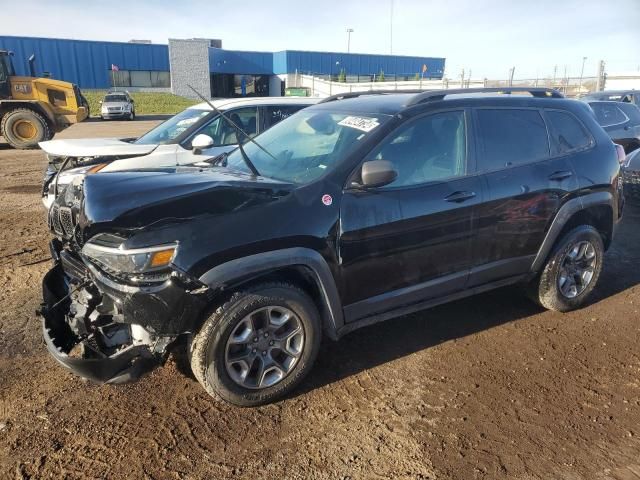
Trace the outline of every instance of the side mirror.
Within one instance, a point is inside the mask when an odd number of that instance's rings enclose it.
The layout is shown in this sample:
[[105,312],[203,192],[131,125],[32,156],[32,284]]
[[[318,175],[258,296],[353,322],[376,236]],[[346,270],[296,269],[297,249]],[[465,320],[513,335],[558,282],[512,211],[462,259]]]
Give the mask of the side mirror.
[[398,172],[390,161],[382,160],[371,160],[363,163],[361,172],[362,186],[372,188],[387,185],[393,182],[398,177]]
[[133,103],[131,104],[135,103],[133,98],[130,98],[130,103]]
[[213,146],[214,142],[212,138],[205,134],[197,134],[193,139],[191,144],[194,154],[200,154],[204,150]]

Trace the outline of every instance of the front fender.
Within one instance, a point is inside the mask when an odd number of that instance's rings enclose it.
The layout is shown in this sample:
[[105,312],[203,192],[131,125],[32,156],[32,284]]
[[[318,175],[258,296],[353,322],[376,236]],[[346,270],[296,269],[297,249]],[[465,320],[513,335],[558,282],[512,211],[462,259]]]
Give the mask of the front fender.
[[282,268],[296,266],[305,267],[311,274],[321,294],[324,306],[323,321],[325,330],[330,337],[336,339],[339,331],[344,325],[342,306],[334,278],[326,261],[320,253],[310,248],[294,247],[256,254],[232,260],[214,267],[203,274],[199,280],[212,289],[217,290],[223,289],[230,285],[234,285]]

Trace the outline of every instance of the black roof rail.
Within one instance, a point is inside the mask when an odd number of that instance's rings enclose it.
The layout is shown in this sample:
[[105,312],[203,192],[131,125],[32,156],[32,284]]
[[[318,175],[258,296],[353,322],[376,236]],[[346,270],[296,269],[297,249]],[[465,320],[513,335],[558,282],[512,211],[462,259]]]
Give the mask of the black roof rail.
[[539,98],[565,98],[563,94],[555,89],[538,87],[492,87],[490,88],[471,88],[459,89],[437,90],[424,91],[417,95],[408,102],[407,106],[410,106],[431,101],[443,100],[446,96],[460,94],[491,93],[508,94],[521,92],[530,94],[531,96]]
[[352,98],[356,98],[363,95],[372,95],[405,94],[418,94],[427,92],[427,90],[414,89],[384,90],[372,90],[367,90],[355,92],[348,92],[337,94],[327,97],[323,99],[317,103],[325,103],[340,100]]

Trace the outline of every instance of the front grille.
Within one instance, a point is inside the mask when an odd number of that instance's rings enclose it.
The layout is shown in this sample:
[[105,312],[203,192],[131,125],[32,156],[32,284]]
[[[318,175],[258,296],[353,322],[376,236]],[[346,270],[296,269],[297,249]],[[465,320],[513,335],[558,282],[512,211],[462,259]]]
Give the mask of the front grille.
[[69,207],[61,206],[54,203],[51,208],[49,214],[49,227],[59,236],[69,239],[73,237],[76,231],[73,210]]
[[120,107],[108,107],[108,112],[112,113],[121,112],[122,110],[122,108]]
[[73,215],[71,209],[68,207],[59,207],[59,220],[62,227],[64,233],[67,237],[71,237],[73,235],[74,229]]
[[65,235],[61,225],[59,212],[60,208],[58,205],[54,204],[51,208],[49,217],[50,221],[50,228],[52,228],[56,234],[61,235],[59,236]]

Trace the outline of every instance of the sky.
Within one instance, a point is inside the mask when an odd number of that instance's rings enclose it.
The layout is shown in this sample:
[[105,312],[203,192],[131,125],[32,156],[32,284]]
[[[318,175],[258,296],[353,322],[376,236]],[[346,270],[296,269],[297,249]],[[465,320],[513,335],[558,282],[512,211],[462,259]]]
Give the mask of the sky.
[[269,51],[286,50],[347,51],[347,28],[352,28],[350,52],[383,54],[410,55],[447,58],[445,76],[458,79],[463,68],[475,78],[506,79],[510,68],[515,67],[515,78],[531,78],[552,76],[555,65],[559,76],[563,74],[565,65],[570,76],[579,76],[585,56],[584,76],[596,76],[599,60],[605,60],[607,72],[640,72],[640,0],[313,0],[261,0],[182,0],[89,1],[65,0],[0,0],[2,23],[0,35],[33,36],[118,41],[146,38],[154,43],[167,43],[167,38],[221,38],[226,49]]

